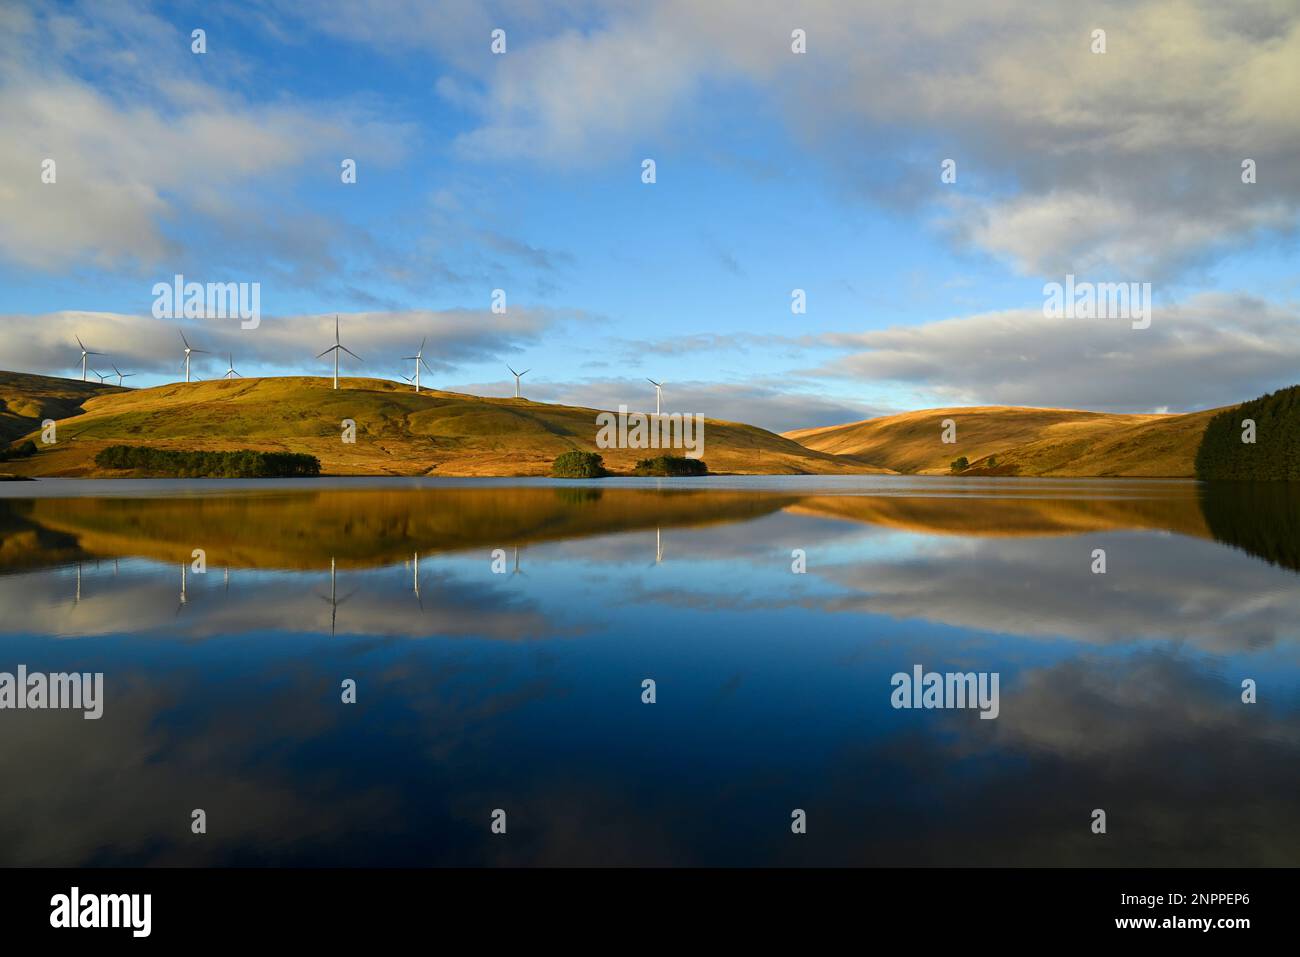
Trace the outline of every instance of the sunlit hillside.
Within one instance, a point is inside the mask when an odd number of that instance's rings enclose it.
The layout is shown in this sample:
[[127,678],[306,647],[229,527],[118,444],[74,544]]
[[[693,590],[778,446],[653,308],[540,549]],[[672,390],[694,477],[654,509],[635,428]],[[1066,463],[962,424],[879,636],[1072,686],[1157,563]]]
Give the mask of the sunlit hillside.
[[[106,475],[93,464],[96,452],[109,445],[123,443],[178,449],[291,451],[316,455],[326,474],[381,475],[527,476],[547,474],[557,454],[574,449],[599,451],[612,470],[630,470],[638,459],[660,453],[648,449],[596,449],[597,410],[532,402],[526,399],[488,398],[411,387],[381,379],[345,378],[337,391],[325,377],[281,377],[177,383],[147,389],[107,390],[61,407],[56,446],[42,449],[34,458],[6,463],[6,470],[33,477]],[[787,474],[873,471],[753,426],[706,420],[704,458],[712,472]],[[9,373],[10,395],[23,397],[23,377]],[[343,442],[343,420],[356,422],[355,444]],[[46,377],[31,377],[44,390]],[[35,405],[42,393],[34,390],[30,402]],[[27,425],[34,435],[40,421]]]

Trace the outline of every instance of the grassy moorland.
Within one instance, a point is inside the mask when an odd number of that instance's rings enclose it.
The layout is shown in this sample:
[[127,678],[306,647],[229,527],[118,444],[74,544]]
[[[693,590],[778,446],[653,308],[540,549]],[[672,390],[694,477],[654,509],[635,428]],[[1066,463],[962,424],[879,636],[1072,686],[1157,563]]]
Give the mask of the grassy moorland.
[[45,419],[61,420],[80,414],[82,405],[88,400],[100,396],[125,393],[129,390],[113,386],[54,377],[0,371],[0,443],[5,443],[38,430]]
[[[337,391],[325,377],[253,378],[172,384],[146,389],[82,389],[70,382],[65,395],[50,391],[61,380],[5,373],[10,396],[30,395],[24,427],[9,438],[38,437],[41,416],[58,420],[58,442],[29,459],[6,463],[5,469],[21,475],[106,477],[124,473],[96,466],[95,455],[108,446],[123,444],[189,452],[250,451],[303,453],[318,457],[324,474],[353,475],[543,476],[549,474],[556,457],[569,450],[596,451],[596,410],[509,398],[489,398],[432,390],[414,391],[408,386],[380,379],[345,378]],[[761,428],[707,419],[704,453],[712,472],[763,474],[824,474],[882,471],[811,449]],[[628,474],[648,451],[642,449],[600,449],[607,469]],[[355,444],[342,442],[343,420],[356,422]]]
[[[1058,409],[1015,408],[994,406],[925,410],[824,428],[796,430],[784,435],[812,449],[854,459],[868,465],[904,473],[950,474],[952,461],[964,455],[971,465],[964,474],[1085,477],[1194,477],[1196,456],[1207,424],[1221,409],[1182,414],[1120,414]],[[941,442],[944,419],[956,422],[956,444]]]

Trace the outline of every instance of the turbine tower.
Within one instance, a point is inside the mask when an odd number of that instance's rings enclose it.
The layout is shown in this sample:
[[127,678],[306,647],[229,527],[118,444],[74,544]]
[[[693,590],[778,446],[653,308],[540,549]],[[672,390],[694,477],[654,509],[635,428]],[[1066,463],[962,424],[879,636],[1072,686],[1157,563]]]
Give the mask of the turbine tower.
[[520,379],[530,371],[531,369],[524,370],[523,372],[516,372],[510,365],[506,366],[515,377],[515,398],[517,399],[521,397],[520,392]]
[[198,349],[191,347],[183,333],[180,333],[184,346],[184,362],[185,380],[187,383],[191,382],[190,369],[190,364],[191,354],[208,354],[207,350]]
[[656,415],[659,415],[661,411],[662,383],[656,381],[647,377],[647,381],[654,385],[656,389]]
[[118,385],[122,388],[124,378],[133,376],[136,373],[124,373],[117,369],[116,365],[113,365],[114,372],[118,377],[119,381]]
[[407,379],[414,382],[415,390],[418,394],[420,390],[420,366],[423,364],[426,369],[432,374],[432,370],[423,359],[422,353],[427,337],[422,339],[421,346],[414,356],[401,357],[405,360],[415,360],[414,379]]
[[104,355],[101,353],[89,350],[88,351],[77,335],[76,340],[81,350],[82,382],[87,381],[87,359],[89,355]]
[[233,366],[233,354],[228,354],[228,369],[222,378],[230,379],[237,377],[242,377],[242,375],[235,370]]
[[361,358],[341,344],[339,329],[339,321],[336,313],[336,341],[334,345],[328,348],[318,355],[317,358],[323,357],[331,352],[334,352],[334,370],[333,389],[338,390],[339,362],[339,352],[345,352],[362,362]]

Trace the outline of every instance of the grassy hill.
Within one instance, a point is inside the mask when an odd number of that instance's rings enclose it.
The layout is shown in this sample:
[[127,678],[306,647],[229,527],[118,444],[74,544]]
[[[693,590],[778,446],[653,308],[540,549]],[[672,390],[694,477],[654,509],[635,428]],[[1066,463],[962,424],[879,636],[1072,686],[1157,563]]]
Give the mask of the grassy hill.
[[39,430],[41,422],[48,418],[58,421],[79,414],[83,403],[95,397],[129,391],[118,387],[54,377],[0,371],[0,444]]
[[[905,473],[948,474],[952,461],[963,455],[971,462],[971,475],[1192,477],[1196,453],[1208,422],[1222,409],[1175,415],[1102,413],[1072,410],[1001,407],[940,408],[889,416],[844,425],[788,432],[784,435],[814,450],[849,457],[870,465]],[[941,442],[944,419],[956,421],[956,444]]]
[[[38,437],[40,416],[58,419],[58,444],[29,459],[5,463],[5,470],[29,476],[101,476],[111,474],[96,467],[93,457],[104,446],[123,443],[163,448],[211,451],[246,449],[308,453],[318,457],[326,474],[487,476],[546,475],[557,455],[570,450],[600,451],[610,469],[629,472],[647,450],[595,449],[596,410],[506,398],[485,398],[433,390],[420,391],[385,379],[343,378],[337,391],[326,377],[255,378],[172,384],[146,389],[118,389],[5,372],[8,394],[28,414],[25,427],[8,438]],[[814,450],[755,426],[706,420],[704,458],[712,472],[768,474],[843,473],[880,470]],[[341,442],[343,419],[356,422],[356,444]]]

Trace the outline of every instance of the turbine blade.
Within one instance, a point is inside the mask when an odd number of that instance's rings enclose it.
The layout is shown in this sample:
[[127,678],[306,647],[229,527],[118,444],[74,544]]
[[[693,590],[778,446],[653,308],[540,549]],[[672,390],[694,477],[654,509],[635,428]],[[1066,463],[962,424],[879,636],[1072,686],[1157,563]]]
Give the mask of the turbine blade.
[[184,334],[181,330],[180,335],[187,349],[189,348],[189,343]]
[[532,370],[530,369],[529,369],[519,374],[520,376],[521,377],[527,374]]
[[79,336],[74,336],[74,337],[78,343],[79,347],[85,352],[85,346],[79,338]]
[[360,361],[364,361],[358,356],[346,347],[339,345],[338,348],[340,348],[344,351],[356,358]]
[[508,365],[507,367],[512,374],[518,376],[519,374],[514,370],[512,366]]
[[323,357],[336,349],[339,346],[333,346],[328,348],[321,353],[317,355],[317,358]]
[[433,370],[428,365],[426,361],[421,357],[419,361],[423,364],[426,369],[432,374]]
[[421,339],[422,340],[419,351],[422,355],[422,351],[427,341],[427,335]]

